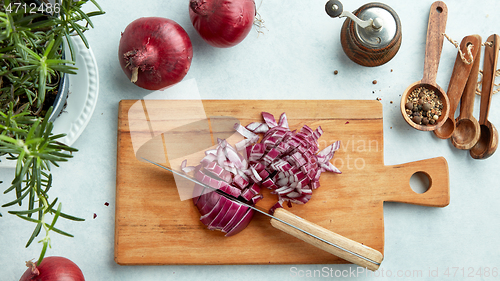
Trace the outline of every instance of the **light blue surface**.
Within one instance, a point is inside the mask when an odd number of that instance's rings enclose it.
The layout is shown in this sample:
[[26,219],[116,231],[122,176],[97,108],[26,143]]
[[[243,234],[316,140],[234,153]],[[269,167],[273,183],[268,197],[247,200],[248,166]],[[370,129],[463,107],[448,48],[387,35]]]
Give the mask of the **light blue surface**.
[[[425,39],[430,1],[384,1],[398,13],[403,26],[403,42],[397,56],[385,65],[373,68],[362,67],[350,61],[340,47],[340,30],[343,20],[329,18],[324,11],[325,0],[285,1],[257,0],[258,12],[265,21],[264,35],[254,31],[238,46],[228,49],[217,49],[206,44],[193,29],[188,16],[188,1],[156,1],[107,0],[99,2],[107,14],[93,19],[97,28],[86,33],[99,67],[100,83],[98,104],[86,130],[74,144],[79,150],[71,161],[54,170],[54,185],[51,195],[59,197],[66,212],[86,218],[85,222],[58,221],[60,227],[74,234],[75,239],[52,234],[53,244],[48,254],[68,257],[80,266],[88,280],[295,280],[294,274],[306,274],[308,270],[321,270],[322,276],[342,274],[362,280],[388,280],[405,279],[397,275],[417,276],[419,280],[465,280],[470,273],[477,280],[481,272],[485,280],[493,280],[493,269],[500,270],[500,255],[497,248],[500,243],[500,198],[498,169],[500,152],[483,161],[473,160],[466,152],[454,148],[449,141],[437,139],[433,134],[412,130],[401,117],[399,106],[400,96],[406,87],[422,78]],[[138,99],[152,93],[130,84],[119,66],[117,50],[121,32],[132,20],[145,16],[160,16],[175,20],[187,31],[193,43],[194,55],[191,68],[184,81],[195,79],[202,99],[380,99],[384,109],[384,153],[386,165],[404,163],[443,155],[448,161],[450,174],[451,202],[447,208],[432,208],[387,202],[384,207],[385,233],[385,258],[378,273],[356,273],[358,269],[355,265],[175,266],[118,266],[113,260],[118,101],[125,99]],[[459,42],[465,35],[480,34],[484,40],[493,33],[500,33],[500,1],[450,1],[446,2],[448,9],[447,34]],[[25,270],[24,261],[38,257],[40,245],[35,243],[26,250],[24,246],[31,233],[33,225],[7,214],[7,210],[2,208],[0,222],[0,280],[17,280]],[[437,82],[446,90],[457,50],[445,41]],[[493,97],[489,121],[500,127],[500,94]],[[0,170],[3,191],[12,178],[12,170]],[[366,3],[360,0],[344,2],[344,8],[352,11]],[[0,196],[1,204],[11,200],[10,194]],[[169,98],[175,99],[191,97],[173,93]],[[475,117],[479,115],[479,97],[476,98]]]

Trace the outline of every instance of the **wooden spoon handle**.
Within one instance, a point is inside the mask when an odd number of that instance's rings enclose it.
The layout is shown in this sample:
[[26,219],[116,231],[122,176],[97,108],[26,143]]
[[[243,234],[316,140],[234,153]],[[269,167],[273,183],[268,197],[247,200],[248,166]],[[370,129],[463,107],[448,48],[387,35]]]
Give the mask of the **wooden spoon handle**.
[[441,1],[436,1],[431,6],[429,16],[427,31],[424,66],[424,74],[422,82],[430,84],[434,84],[436,80],[437,72],[441,55],[444,37],[444,33],[446,29],[447,15],[448,11],[445,3]]
[[[466,86],[467,79],[470,75],[473,63],[469,64],[465,63],[461,57],[460,52],[458,52],[448,87],[447,94],[450,104],[449,118],[454,118],[455,114],[459,101]],[[467,48],[471,44],[475,47],[472,51],[473,55],[472,59],[475,59],[474,54],[476,54],[477,50],[481,48],[481,41],[477,37],[473,36],[465,36],[461,42],[460,47],[460,51],[465,54],[465,58],[469,60]]]
[[500,35],[495,34],[488,37],[487,42],[485,46],[484,60],[483,67],[483,78],[481,98],[480,111],[480,115],[479,124],[485,125],[487,121],[491,101],[491,97],[493,92],[493,86],[495,78],[495,74],[497,65],[498,56],[500,45]]
[[481,44],[480,46],[481,38],[479,35],[474,35],[477,39],[479,43],[474,45],[472,52],[474,60],[472,68],[465,87],[464,93],[463,93],[460,105],[460,114],[458,120],[465,118],[469,118],[473,116],[475,93],[476,92],[481,56]]
[[362,244],[335,233],[311,222],[305,220],[280,207],[274,212],[274,216],[283,221],[295,226],[331,243],[343,248],[343,249],[330,245],[314,237],[281,222],[275,219],[271,219],[272,226],[287,233],[308,243],[341,258],[365,268],[367,268],[374,271],[378,269],[383,259],[383,255],[378,251]]

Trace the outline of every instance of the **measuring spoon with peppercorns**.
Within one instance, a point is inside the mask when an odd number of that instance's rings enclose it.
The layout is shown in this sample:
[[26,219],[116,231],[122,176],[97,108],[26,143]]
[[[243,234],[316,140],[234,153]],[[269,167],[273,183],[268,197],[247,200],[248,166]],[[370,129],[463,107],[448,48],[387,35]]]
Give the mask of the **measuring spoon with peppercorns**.
[[[447,15],[447,7],[445,3],[441,1],[436,1],[431,5],[428,22],[425,51],[424,64],[424,74],[422,80],[415,82],[408,87],[402,95],[400,107],[403,117],[409,125],[416,129],[424,131],[432,131],[441,126],[445,121],[447,117],[449,109],[449,101],[447,96],[442,89],[436,82],[436,78],[443,45],[444,33],[446,29]],[[437,119],[427,120],[429,123],[425,125],[421,123],[425,120],[420,116],[418,100],[421,94],[435,97],[436,103],[440,103],[440,110],[441,114]],[[412,104],[408,104],[411,100]],[[422,103],[419,107],[423,107]],[[411,105],[412,109],[408,109]]]

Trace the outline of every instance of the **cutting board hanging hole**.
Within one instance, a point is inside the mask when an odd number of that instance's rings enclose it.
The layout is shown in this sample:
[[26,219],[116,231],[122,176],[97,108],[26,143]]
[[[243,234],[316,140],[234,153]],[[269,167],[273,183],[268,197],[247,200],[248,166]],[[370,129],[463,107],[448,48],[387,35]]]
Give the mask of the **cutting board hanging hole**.
[[429,177],[426,173],[422,172],[416,172],[411,176],[410,181],[410,186],[414,192],[419,193],[417,194],[422,194],[429,190],[430,186],[430,181]]

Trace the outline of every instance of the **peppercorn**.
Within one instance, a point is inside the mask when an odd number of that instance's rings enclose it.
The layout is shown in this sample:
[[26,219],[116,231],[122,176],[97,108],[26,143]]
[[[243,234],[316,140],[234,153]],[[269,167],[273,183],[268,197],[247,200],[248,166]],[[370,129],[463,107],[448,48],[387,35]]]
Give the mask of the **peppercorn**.
[[411,110],[413,109],[413,103],[412,102],[408,102],[405,104],[405,108]]

